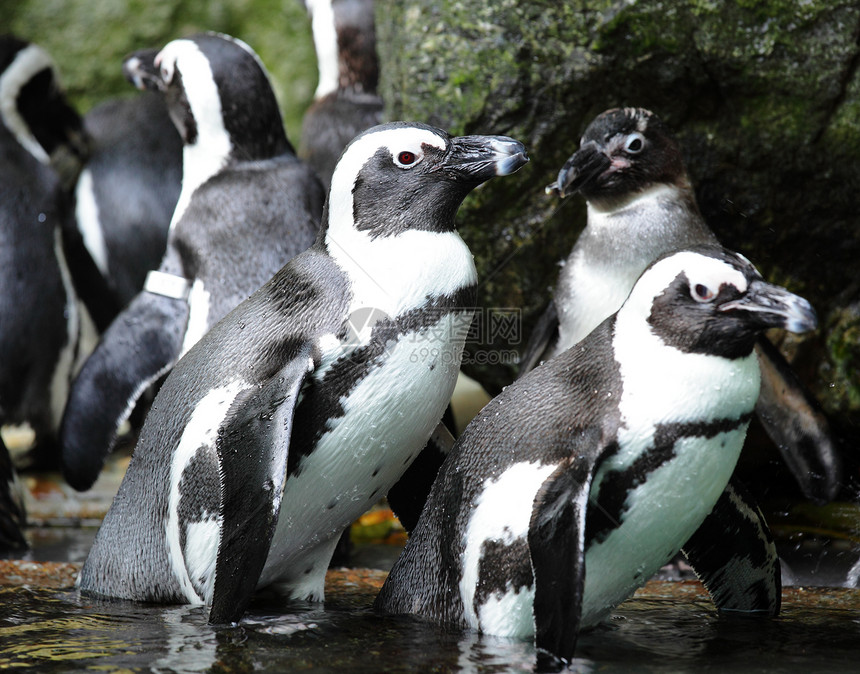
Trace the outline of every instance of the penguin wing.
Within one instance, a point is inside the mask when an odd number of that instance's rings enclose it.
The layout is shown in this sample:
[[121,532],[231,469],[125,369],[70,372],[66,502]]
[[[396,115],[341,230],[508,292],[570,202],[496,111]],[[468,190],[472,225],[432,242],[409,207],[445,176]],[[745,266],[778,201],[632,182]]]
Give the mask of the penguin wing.
[[117,431],[145,389],[174,364],[180,352],[189,312],[188,301],[142,291],[111,324],[73,382],[66,405],[61,426],[63,475],[71,486],[80,491],[88,490],[95,481],[115,441]]
[[288,449],[294,414],[303,382],[313,368],[310,343],[306,345],[259,388],[249,390],[244,400],[239,403],[216,444],[222,487],[220,519],[222,523],[209,618],[211,624],[235,623],[242,617],[249,603],[265,564],[277,523],[287,469]]
[[774,616],[779,613],[781,601],[781,570],[773,538],[761,512],[745,489],[734,479],[729,483],[712,511],[682,549],[689,562],[708,591],[719,610]]
[[99,332],[104,332],[122,308],[120,300],[112,290],[107,280],[102,274],[84,242],[83,235],[72,218],[64,219],[62,231],[63,248],[75,291],[83,303]]
[[518,378],[538,366],[555,343],[558,337],[559,321],[555,302],[551,299],[545,310],[534,327],[525,350],[520,360],[520,366]]
[[841,479],[841,462],[833,441],[827,419],[814,397],[803,385],[776,347],[763,336],[758,340],[756,347],[761,373],[761,391],[756,407],[757,415],[770,438],[776,444],[805,496],[816,502],[827,502],[835,498]]
[[534,596],[535,642],[538,660],[537,671],[556,671],[573,657],[579,630],[585,578],[585,533],[587,504],[593,478],[608,449],[605,445],[599,450],[602,434],[598,428],[590,428],[573,434],[574,450],[543,483],[534,500],[527,538],[534,580]]

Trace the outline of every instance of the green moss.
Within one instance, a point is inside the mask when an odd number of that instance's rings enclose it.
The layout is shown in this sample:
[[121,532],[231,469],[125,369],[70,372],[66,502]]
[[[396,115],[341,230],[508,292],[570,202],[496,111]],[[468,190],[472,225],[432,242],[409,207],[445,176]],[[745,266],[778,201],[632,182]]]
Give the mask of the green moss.
[[829,398],[828,402],[831,407],[846,412],[850,410],[860,411],[860,349],[860,305],[856,305],[838,313],[830,324],[827,342],[830,365],[829,371],[830,385],[827,394]]

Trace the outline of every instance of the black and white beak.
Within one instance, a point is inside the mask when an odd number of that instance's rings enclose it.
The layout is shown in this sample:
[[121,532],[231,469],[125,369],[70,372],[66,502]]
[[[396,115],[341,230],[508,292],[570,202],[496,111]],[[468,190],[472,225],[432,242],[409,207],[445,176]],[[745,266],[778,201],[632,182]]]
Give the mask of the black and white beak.
[[559,173],[556,182],[551,184],[546,187],[547,194],[555,192],[563,198],[581,189],[610,169],[612,165],[610,157],[593,141],[589,141],[581,146],[565,163]]
[[817,318],[814,310],[808,301],[780,287],[769,283],[760,278],[752,280],[744,296],[738,299],[727,302],[718,307],[719,312],[742,312],[748,315],[748,319],[757,326],[763,328],[782,328],[794,333],[804,333],[817,328]]
[[529,160],[526,150],[523,144],[509,137],[503,136],[476,136],[457,137],[452,139],[450,153],[445,163],[445,169],[460,179],[476,185],[484,182],[495,176],[509,175],[525,165]]

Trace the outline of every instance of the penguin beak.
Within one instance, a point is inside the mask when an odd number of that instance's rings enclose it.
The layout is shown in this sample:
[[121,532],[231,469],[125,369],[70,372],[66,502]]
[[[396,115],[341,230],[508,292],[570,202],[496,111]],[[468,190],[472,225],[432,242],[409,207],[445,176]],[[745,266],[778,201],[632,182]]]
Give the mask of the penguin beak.
[[133,52],[124,59],[122,67],[123,73],[127,80],[139,90],[163,91],[163,83],[154,59],[160,50],[154,49],[144,49]]
[[556,182],[546,187],[546,194],[556,192],[563,198],[583,188],[611,167],[611,160],[593,140],[581,146],[579,150],[570,157],[559,172]]
[[794,333],[804,333],[817,328],[817,318],[814,310],[808,301],[779,286],[767,283],[762,279],[753,279],[744,297],[719,305],[718,310],[722,312],[743,312],[749,315],[750,319],[758,326],[765,329],[775,327],[782,328]]
[[473,184],[480,184],[496,176],[505,176],[513,173],[526,164],[529,160],[526,149],[523,144],[509,137],[503,136],[475,136],[454,137],[451,141],[451,151],[445,163],[446,169]]

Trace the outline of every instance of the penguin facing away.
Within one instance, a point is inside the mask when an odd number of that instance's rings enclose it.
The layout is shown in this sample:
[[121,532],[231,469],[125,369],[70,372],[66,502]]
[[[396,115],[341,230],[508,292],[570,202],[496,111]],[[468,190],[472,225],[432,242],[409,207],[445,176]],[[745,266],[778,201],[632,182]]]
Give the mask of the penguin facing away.
[[64,415],[62,430],[64,476],[75,489],[86,490],[94,483],[114,443],[118,429],[145,390],[163,375],[208,329],[273,276],[289,259],[308,248],[316,237],[324,199],[322,187],[310,168],[298,160],[284,132],[282,120],[265,68],[249,45],[228,36],[206,33],[170,42],[161,51],[143,50],[129,57],[123,67],[129,79],[141,86],[160,90],[183,143],[183,184],[169,228],[167,247],[159,269],[149,273],[143,289],[111,324],[75,380]]
[[[521,361],[521,374],[577,343],[622,304],[639,275],[655,259],[668,251],[693,245],[718,242],[699,211],[678,143],[660,119],[651,112],[640,108],[609,109],[596,117],[586,129],[578,151],[569,158],[559,173],[557,182],[546,188],[564,197],[579,191],[587,201],[588,221],[562,268],[552,300],[535,327]],[[830,433],[829,424],[819,405],[769,339],[762,335],[757,346],[762,374],[762,389],[756,412],[763,426],[780,451],[805,496],[819,503],[833,499],[840,486],[841,462]]]
[[511,138],[492,136],[452,137],[430,126],[401,122],[375,127],[356,138],[344,152],[334,172],[320,237],[196,343],[171,371],[152,404],[126,475],[79,576],[81,594],[156,602],[206,604],[212,624],[240,620],[256,587],[277,583],[296,599],[322,600],[327,563],[342,531],[387,491],[426,442],[450,399],[475,301],[476,274],[472,255],[455,230],[455,211],[469,191],[490,178],[514,172],[528,161],[523,146]]
[[71,269],[64,244],[65,233],[73,228],[69,198],[60,175],[52,167],[55,156],[69,157],[86,151],[81,121],[65,99],[59,86],[55,63],[39,46],[6,34],[0,38],[0,236],[0,425],[29,423],[35,434],[35,445],[28,456],[33,465],[56,467],[58,460],[57,432],[71,377],[78,360],[82,330],[87,317],[74,288]]
[[343,149],[351,139],[363,131],[382,122],[383,102],[377,92],[379,69],[376,47],[373,0],[304,0],[312,22],[312,30],[319,71],[319,80],[314,99],[303,119],[300,156],[312,166],[326,187],[330,184],[332,172]]
[[118,310],[127,305],[142,289],[148,271],[159,267],[165,251],[168,229],[180,191],[182,180],[182,141],[168,113],[163,94],[147,91],[135,97],[108,100],[95,107],[84,116],[84,124],[92,143],[92,151],[75,187],[75,211],[77,226],[91,255],[115,297]]
[[[692,563],[721,609],[776,614],[780,604],[779,562],[761,515],[729,484],[759,392],[760,376],[753,345],[762,330],[779,326],[798,333],[815,328],[815,316],[807,301],[764,281],[745,258],[721,248],[704,246],[664,256],[645,271],[620,309],[577,344],[517,380],[491,401],[464,431],[440,471],[417,526],[374,603],[377,609],[392,613],[410,613],[494,635],[535,639],[539,668],[556,669],[571,661],[579,630],[596,625],[681,549],[692,542]],[[724,533],[736,547],[728,560],[719,541],[702,540],[699,530]],[[744,535],[736,537],[731,518]]]

